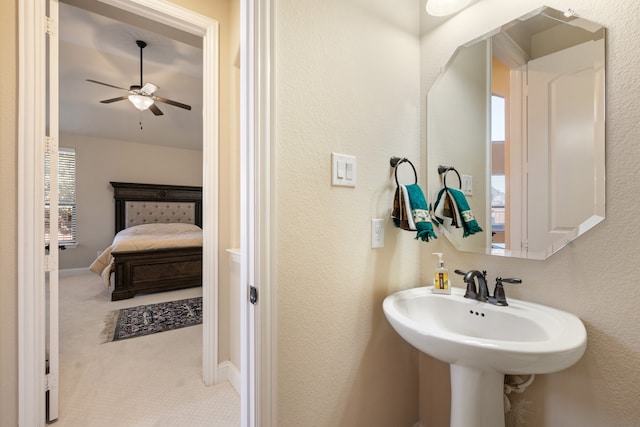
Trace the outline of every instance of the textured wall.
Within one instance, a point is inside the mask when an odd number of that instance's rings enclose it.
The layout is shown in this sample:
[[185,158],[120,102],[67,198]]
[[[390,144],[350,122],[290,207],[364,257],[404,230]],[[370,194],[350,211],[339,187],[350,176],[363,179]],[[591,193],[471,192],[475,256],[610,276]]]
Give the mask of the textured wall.
[[18,404],[17,403],[17,281],[17,232],[17,190],[17,79],[17,0],[0,2],[0,89],[0,161],[0,198],[3,202],[0,208],[0,358],[0,426],[12,427],[16,425]]
[[[637,125],[640,109],[639,58],[640,42],[640,4],[634,0],[608,1],[551,1],[544,4],[559,9],[571,8],[583,17],[607,26],[606,109],[607,118],[606,129],[607,216],[605,221],[546,261],[519,260],[458,253],[442,238],[436,246],[445,253],[451,269],[488,269],[489,275],[516,276],[525,280],[521,286],[507,288],[508,295],[552,306],[572,312],[579,316],[587,327],[589,342],[585,356],[578,364],[560,373],[538,376],[533,384],[516,402],[521,409],[519,420],[510,419],[508,425],[597,427],[604,426],[637,426],[640,418],[640,336],[637,329],[640,322],[640,295],[636,281],[640,274],[638,259],[639,228],[634,225],[639,204],[637,194],[640,184],[636,163],[640,157],[640,130]],[[425,35],[422,40],[422,92],[423,96],[457,45],[472,39],[543,4],[533,0],[483,0]],[[448,426],[447,405],[433,405],[434,390],[449,387],[444,365],[426,356],[421,356],[421,421],[426,426]],[[422,276],[425,280],[433,273],[430,250],[423,250]],[[456,286],[462,286],[459,279],[454,278]]]
[[[417,421],[417,353],[408,347],[389,326],[380,307],[384,297],[393,291],[416,285],[419,274],[418,247],[413,234],[395,230],[388,219],[395,185],[390,178],[389,158],[393,155],[410,157],[419,168],[419,84],[418,7],[416,2],[391,2],[383,0],[276,0],[275,5],[275,226],[272,234],[275,245],[275,297],[277,317],[277,426],[411,426]],[[330,152],[357,155],[357,188],[330,187]],[[371,218],[385,218],[385,248],[371,250]]]

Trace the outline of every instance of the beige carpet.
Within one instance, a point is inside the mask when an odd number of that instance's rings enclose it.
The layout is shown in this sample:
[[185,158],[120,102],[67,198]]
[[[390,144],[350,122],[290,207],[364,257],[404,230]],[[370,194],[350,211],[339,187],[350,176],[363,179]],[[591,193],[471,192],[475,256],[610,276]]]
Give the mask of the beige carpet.
[[60,277],[60,416],[56,426],[100,427],[123,426],[210,426],[231,427],[240,425],[240,398],[228,382],[205,388],[201,378],[202,356],[202,325],[194,326],[121,341],[101,343],[101,334],[105,317],[109,311],[120,308],[200,296],[201,288],[139,296],[129,300],[112,302],[99,276],[87,272],[86,274]]

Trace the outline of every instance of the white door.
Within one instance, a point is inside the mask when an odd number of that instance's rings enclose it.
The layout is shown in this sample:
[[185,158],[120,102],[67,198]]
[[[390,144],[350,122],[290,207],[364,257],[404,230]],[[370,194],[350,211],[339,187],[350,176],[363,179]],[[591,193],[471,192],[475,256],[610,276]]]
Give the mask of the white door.
[[576,224],[581,224],[592,215],[594,196],[596,191],[593,173],[596,152],[594,143],[598,124],[594,118],[604,117],[599,104],[593,102],[596,89],[602,86],[603,72],[594,65],[600,63],[597,57],[597,42],[592,41],[531,61],[528,66],[528,121],[537,125],[528,127],[528,182],[527,186],[528,196],[527,220],[523,229],[527,234],[529,254],[548,255],[574,238],[572,234]]
[[58,244],[59,238],[58,146],[59,137],[58,132],[58,68],[58,34],[57,30],[58,14],[58,0],[48,0],[48,12],[49,22],[47,34],[48,80],[47,120],[45,146],[45,225],[45,239],[48,243],[45,258],[46,295],[45,302],[47,310],[45,315],[46,333],[46,382],[45,386],[46,394],[46,413],[47,423],[58,419],[59,399],[58,385],[59,371],[59,277],[58,262],[59,248]]
[[[57,334],[58,312],[58,228],[58,216],[57,173],[58,167],[57,68],[58,46],[55,22],[58,14],[58,0],[26,0],[20,2],[19,17],[19,67],[18,186],[18,304],[19,318],[18,353],[19,357],[18,374],[18,385],[19,425],[44,425],[46,421],[56,419],[58,415],[58,338]],[[45,210],[49,212],[50,234],[51,240],[45,239]],[[49,153],[48,165],[51,175],[45,180],[45,153]],[[46,197],[50,207],[45,209],[45,183],[52,189]]]

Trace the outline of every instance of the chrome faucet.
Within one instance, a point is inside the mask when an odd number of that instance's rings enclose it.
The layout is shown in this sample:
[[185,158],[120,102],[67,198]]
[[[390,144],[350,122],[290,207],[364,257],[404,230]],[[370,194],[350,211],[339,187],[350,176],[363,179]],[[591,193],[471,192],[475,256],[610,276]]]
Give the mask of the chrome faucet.
[[[465,298],[474,299],[483,302],[488,302],[495,305],[504,306],[508,305],[503,286],[503,282],[506,283],[517,284],[522,283],[522,279],[512,278],[496,278],[496,283],[493,296],[490,295],[488,289],[486,279],[486,271],[482,271],[474,270],[467,272],[459,270],[455,270],[456,273],[464,276],[464,281],[466,284]],[[476,289],[476,278],[478,285]]]
[[[486,271],[472,270],[468,272],[464,272],[460,270],[455,270],[456,273],[464,276],[464,281],[467,285],[464,297],[466,298],[473,299],[484,302],[488,301],[489,297],[489,293],[486,280]],[[476,289],[476,278],[479,286]]]

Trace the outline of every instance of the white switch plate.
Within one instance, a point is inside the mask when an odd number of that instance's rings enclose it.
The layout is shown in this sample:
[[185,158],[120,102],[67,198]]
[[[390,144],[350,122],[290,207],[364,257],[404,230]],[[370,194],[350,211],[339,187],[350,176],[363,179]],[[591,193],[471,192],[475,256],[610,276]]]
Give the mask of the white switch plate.
[[354,156],[336,153],[332,153],[332,185],[337,186],[356,187],[356,157]]
[[384,247],[384,219],[372,219],[371,238],[371,248],[380,248]]
[[471,196],[473,192],[472,180],[472,176],[468,175],[461,175],[461,189],[464,194],[468,196]]

